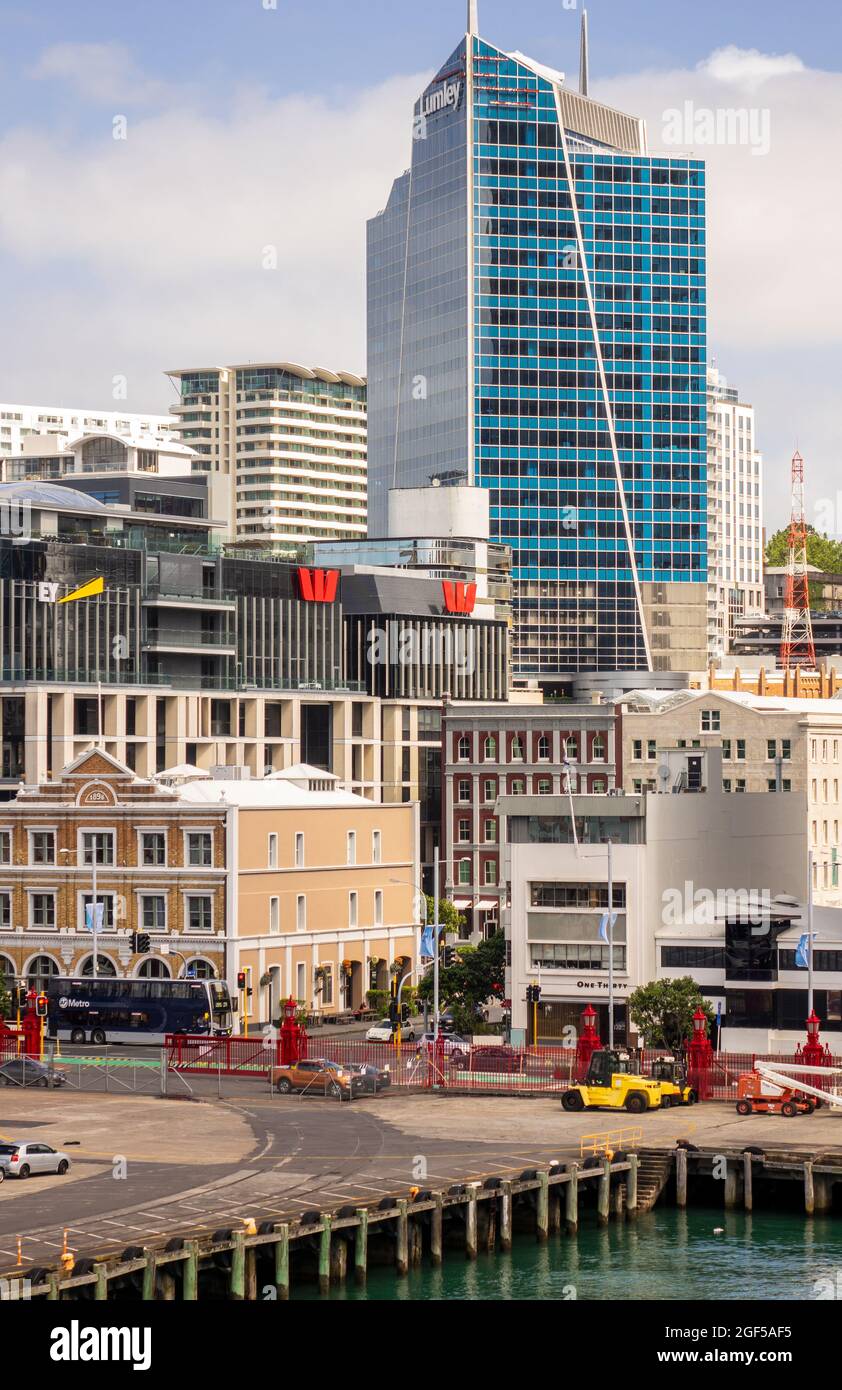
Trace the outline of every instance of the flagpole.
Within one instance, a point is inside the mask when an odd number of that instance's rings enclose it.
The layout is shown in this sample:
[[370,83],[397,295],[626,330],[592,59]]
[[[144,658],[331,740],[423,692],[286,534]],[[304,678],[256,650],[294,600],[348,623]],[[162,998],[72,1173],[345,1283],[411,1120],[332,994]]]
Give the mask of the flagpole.
[[612,867],[612,842],[610,837],[607,842],[607,882],[608,904],[608,937],[609,951],[608,974],[609,1015],[608,1046],[611,1051],[614,1047],[614,988],[613,965],[613,890]]
[[811,848],[808,852],[808,885],[807,908],[807,953],[808,975],[808,997],[807,1012],[809,1018],[812,1014],[813,1008],[813,920],[813,852]]

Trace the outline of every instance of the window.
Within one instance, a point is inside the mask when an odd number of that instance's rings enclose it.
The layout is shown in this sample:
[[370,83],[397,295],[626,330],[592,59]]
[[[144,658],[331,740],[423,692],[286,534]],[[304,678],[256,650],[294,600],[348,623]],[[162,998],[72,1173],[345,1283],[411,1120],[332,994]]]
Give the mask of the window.
[[592,761],[604,761],[606,754],[606,742],[603,734],[599,733],[594,735],[592,746]]
[[270,934],[278,934],[280,930],[280,901],[278,896],[271,896],[269,900],[269,930]]
[[[530,969],[564,969],[580,971],[593,970],[608,970],[608,946],[571,943],[537,943],[530,946]],[[613,948],[613,964],[615,970],[626,971],[626,946],[615,944]]]
[[[530,899],[532,908],[572,908],[590,910],[596,910],[608,907],[608,892],[607,883],[582,882],[534,881],[530,884]],[[612,908],[616,910],[626,908],[626,885],[622,882],[612,884]]]
[[782,778],[782,792],[789,792],[792,790],[792,786],[791,779],[787,778]]
[[746,743],[745,739],[736,739],[736,760],[745,760],[746,754]]
[[485,803],[493,803],[496,798],[496,781],[493,779],[486,779],[484,782],[484,799]]
[[540,735],[538,742],[538,760],[549,760],[550,756],[550,746],[549,739],[544,735]]
[[333,1002],[333,981],[332,968],[330,964],[323,965],[321,998],[323,1005],[331,1005]]
[[94,832],[83,832],[82,836],[83,854],[83,864],[88,865],[114,865],[114,831],[96,831]]
[[606,783],[604,778],[592,778],[592,794],[604,794],[606,790]]
[[211,831],[191,831],[186,833],[187,863],[192,866],[211,867],[213,862],[212,835]]
[[767,740],[767,760],[774,760],[777,754],[777,740]]
[[0,930],[10,930],[12,926],[11,913],[11,891],[0,891]]
[[471,751],[471,741],[469,736],[464,735],[459,738],[457,756],[459,761],[465,762],[470,761]]
[[458,822],[458,826],[457,843],[470,843],[471,839],[471,823],[469,818],[460,818]]
[[166,930],[166,895],[157,895],[143,894],[140,899],[141,911],[141,919],[143,930],[147,932],[162,932]]
[[496,861],[492,860],[485,860],[483,867],[483,881],[485,886],[494,886],[497,882],[497,868]]
[[671,968],[726,969],[726,955],[723,947],[704,947],[692,946],[686,947],[664,946],[661,950],[661,966]]
[[349,901],[348,924],[349,928],[356,928],[358,924],[358,895],[356,891],[351,891],[348,896]]
[[492,735],[487,735],[484,741],[484,758],[487,760],[492,760],[496,758],[497,750],[497,744],[496,737]]
[[636,739],[632,741],[632,758],[637,761],[642,760],[642,740]]
[[490,818],[485,821],[484,830],[484,839],[486,843],[497,843],[497,823],[495,819]]
[[213,903],[210,895],[187,895],[187,922],[189,931],[199,933],[210,933],[213,928]]
[[724,793],[731,793],[732,789],[732,783],[731,779],[723,779],[722,786]]
[[31,893],[30,898],[30,927],[35,929],[52,930],[56,928],[55,905],[55,895],[51,893]]
[[512,778],[511,785],[511,795],[525,795],[525,779],[520,777]]
[[372,831],[372,864],[379,865],[382,861],[382,837],[380,829]]
[[457,800],[462,803],[471,801],[471,779],[463,778],[458,780],[458,785]]
[[4,830],[0,832],[0,864],[7,865],[11,864],[11,831]]
[[520,735],[514,735],[511,742],[511,761],[522,761],[524,757],[523,746],[523,741]]
[[746,789],[746,779],[736,779],[736,793],[745,793]]
[[374,925],[380,928],[383,924],[383,890],[377,889],[374,893]]
[[356,831],[347,831],[347,865],[356,865]]
[[305,861],[305,849],[304,834],[301,832],[296,832],[295,837],[295,867],[304,867]]
[[306,902],[306,896],[302,894],[298,894],[296,900],[296,930],[300,932],[306,931],[307,925]]
[[457,862],[458,878],[459,885],[471,885],[471,860],[468,858],[462,858]]
[[775,779],[767,779],[767,790],[772,793],[776,792],[777,788]]
[[647,761],[655,761],[657,754],[657,747],[656,740],[650,738],[647,742]]
[[29,863],[34,864],[40,864],[51,865],[55,863],[55,833],[51,831],[29,831]]
[[718,732],[720,729],[720,711],[716,709],[701,710],[701,732]]
[[166,862],[166,834],[162,831],[146,831],[141,833],[141,851],[140,858],[142,866],[164,866]]
[[732,760],[732,743],[730,738],[726,738],[722,740],[722,754],[723,760]]
[[275,870],[278,866],[278,834],[274,832],[268,834],[268,867]]
[[791,760],[791,740],[787,739],[781,739],[781,755],[784,760]]
[[542,777],[537,779],[537,791],[539,795],[552,795],[552,779]]
[[[115,923],[114,894],[97,892],[98,915],[101,919],[100,930],[112,930]],[[87,923],[89,915],[92,915],[93,905],[93,894],[87,893],[83,895],[79,926],[81,928]]]

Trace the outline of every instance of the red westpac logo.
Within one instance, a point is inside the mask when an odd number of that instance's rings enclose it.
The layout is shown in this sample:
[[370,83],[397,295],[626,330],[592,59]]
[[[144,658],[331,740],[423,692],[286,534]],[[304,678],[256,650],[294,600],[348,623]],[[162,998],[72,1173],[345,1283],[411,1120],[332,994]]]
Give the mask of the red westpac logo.
[[298,567],[298,575],[300,595],[302,599],[309,602],[326,603],[333,603],[336,597],[339,575],[339,570],[314,570]]
[[446,612],[453,614],[469,614],[474,611],[477,587],[475,583],[470,584],[454,581],[443,581],[443,589]]

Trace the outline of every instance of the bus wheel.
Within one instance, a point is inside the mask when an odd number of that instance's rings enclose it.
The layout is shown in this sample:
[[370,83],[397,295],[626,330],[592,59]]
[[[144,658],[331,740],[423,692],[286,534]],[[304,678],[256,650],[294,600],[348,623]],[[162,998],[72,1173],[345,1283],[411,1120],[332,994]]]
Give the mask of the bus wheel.
[[91,1036],[91,1042],[96,1045],[100,1046],[105,1044],[106,1040],[106,1036],[104,1030],[97,1028],[92,1031]]
[[72,1029],[70,1035],[70,1041],[74,1044],[81,1044],[85,1042],[85,1033],[83,1029],[77,1029]]

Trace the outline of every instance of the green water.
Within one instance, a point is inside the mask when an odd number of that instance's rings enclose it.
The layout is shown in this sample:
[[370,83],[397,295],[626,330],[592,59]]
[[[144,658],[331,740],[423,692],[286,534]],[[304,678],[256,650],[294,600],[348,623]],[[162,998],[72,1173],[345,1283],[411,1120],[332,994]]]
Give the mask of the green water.
[[[842,1221],[825,1216],[807,1220],[799,1213],[760,1212],[749,1215],[699,1207],[683,1212],[666,1208],[629,1223],[600,1228],[584,1222],[577,1237],[554,1236],[542,1247],[529,1237],[517,1237],[510,1254],[481,1254],[475,1263],[469,1263],[456,1251],[447,1252],[442,1268],[420,1267],[401,1280],[388,1268],[371,1268],[366,1289],[357,1288],[352,1277],[330,1293],[331,1300],[621,1300],[815,1300],[822,1295],[821,1279],[831,1282],[834,1292],[824,1291],[824,1297],[842,1298]],[[310,1299],[320,1297],[312,1285],[296,1290],[292,1297]],[[715,1227],[724,1227],[724,1235],[713,1235]]]

